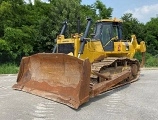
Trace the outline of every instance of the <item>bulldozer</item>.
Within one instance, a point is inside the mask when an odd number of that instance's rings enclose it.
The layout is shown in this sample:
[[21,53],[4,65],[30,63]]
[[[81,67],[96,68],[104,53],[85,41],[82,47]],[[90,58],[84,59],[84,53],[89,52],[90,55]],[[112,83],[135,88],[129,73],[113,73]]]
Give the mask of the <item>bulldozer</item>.
[[89,99],[94,97],[102,93],[110,90],[138,80],[139,79],[141,63],[138,60],[134,58],[135,53],[140,52],[142,53],[142,67],[144,63],[144,58],[146,50],[146,46],[144,41],[141,41],[139,44],[135,35],[131,35],[131,40],[123,40],[122,35],[122,20],[114,18],[112,19],[102,19],[96,21],[94,29],[94,33],[89,35],[90,27],[91,29],[92,19],[88,17],[87,21],[87,25],[85,29],[85,32],[81,34],[77,33],[73,34],[69,38],[65,38],[64,33],[67,27],[67,22],[64,22],[63,26],[60,33],[56,39],[56,44],[54,48],[52,53],[38,53],[27,57],[23,57],[20,64],[20,69],[17,78],[17,83],[13,85],[13,89],[23,91],[55,101],[66,105],[75,109],[78,109],[80,105],[84,103],[89,101]]

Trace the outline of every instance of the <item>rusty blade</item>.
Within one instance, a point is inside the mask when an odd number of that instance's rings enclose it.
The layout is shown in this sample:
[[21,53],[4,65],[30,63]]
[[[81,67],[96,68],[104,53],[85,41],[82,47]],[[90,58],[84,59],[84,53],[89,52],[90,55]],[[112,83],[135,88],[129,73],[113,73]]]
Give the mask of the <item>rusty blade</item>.
[[120,82],[124,80],[129,77],[129,76],[131,72],[130,70],[126,70],[124,71],[117,76],[110,80],[101,82],[93,86],[90,94],[90,97],[94,97],[100,94],[101,93],[111,89],[114,85],[116,85]]
[[17,84],[14,85],[13,88],[14,89],[25,91],[36,95],[56,101],[67,105],[76,109],[83,103],[88,101],[89,99],[89,92],[90,76],[91,66],[89,60],[83,60],[64,54],[40,53],[27,57],[23,58],[21,62],[20,69],[17,79]]

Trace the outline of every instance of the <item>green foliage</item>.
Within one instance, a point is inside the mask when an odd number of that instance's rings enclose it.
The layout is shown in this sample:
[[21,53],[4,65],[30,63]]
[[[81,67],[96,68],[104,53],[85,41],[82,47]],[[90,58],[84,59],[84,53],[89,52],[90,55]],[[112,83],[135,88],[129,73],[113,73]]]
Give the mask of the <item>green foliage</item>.
[[158,18],[151,18],[151,21],[147,22],[147,23],[145,27],[146,34],[145,39],[147,46],[147,52],[151,53],[153,55],[157,55],[158,53]]
[[[33,51],[33,46],[30,45],[31,41],[30,36],[31,35],[27,33],[27,29],[26,28],[23,32],[23,28],[19,29],[17,28],[13,28],[7,27],[4,32],[4,38],[8,43],[11,50],[12,51],[9,51],[11,56],[15,59],[16,59],[19,54],[20,56],[22,52],[25,55],[27,55]],[[24,26],[23,26],[24,28],[26,27]]]
[[19,69],[16,64],[8,63],[6,64],[4,64],[0,65],[0,74],[17,74]]
[[[145,66],[148,67],[158,67],[158,57],[155,56],[158,55],[158,18],[151,18],[151,20],[145,24],[145,25],[141,23],[135,18],[133,18],[131,13],[126,13],[128,14],[124,14],[124,16],[122,18],[124,22],[123,23],[123,32],[124,38],[129,39],[131,34],[135,34],[137,37],[138,41],[143,40],[145,41],[147,49],[146,57],[146,61]],[[140,61],[141,61],[141,54],[138,54],[138,53],[134,56]]]
[[135,17],[134,19],[131,13],[128,13],[124,14],[121,18],[123,21],[123,38],[126,39],[130,39],[132,34],[135,34],[137,36],[138,40],[143,40],[145,35],[144,30],[144,24],[139,22]]
[[99,18],[102,19],[103,19],[111,17],[113,9],[109,7],[110,8],[106,8],[106,7],[100,0],[96,0],[95,5],[96,9],[100,10],[99,11]]
[[[56,39],[56,35],[59,34],[63,21],[68,21],[68,26],[67,31],[65,36],[68,37],[73,33],[77,33],[77,18],[80,18],[81,22],[81,31],[84,32],[87,21],[86,20],[87,17],[91,17],[93,20],[93,25],[97,19],[111,18],[112,14],[113,8],[109,7],[108,9],[100,0],[96,0],[95,4],[89,5],[81,5],[81,0],[49,0],[51,3],[46,3],[39,0],[34,0],[34,6],[31,2],[26,4],[24,0],[0,0],[0,59],[0,63],[13,62],[17,62],[18,64],[22,57],[25,56],[40,52],[51,52],[54,45],[54,40]],[[156,63],[157,58],[152,56],[158,55],[158,18],[153,18],[146,24],[140,23],[137,19],[133,17],[131,13],[127,13],[122,16],[123,24],[123,35],[124,39],[130,39],[132,34],[136,34],[138,41],[143,40],[146,42],[147,48],[147,52],[151,54],[149,54],[146,60],[146,66],[154,65],[151,63]]]
[[124,39],[130,39],[130,35],[135,34],[137,37],[138,41],[144,40],[146,44],[147,49],[147,53],[149,53],[154,56],[158,54],[158,18],[151,18],[151,20],[144,25],[144,24],[139,22],[136,18],[133,18],[131,13],[126,13],[128,14],[124,14],[123,18],[122,16],[123,24],[123,35]]
[[7,41],[6,41],[2,39],[0,39],[0,51],[9,51],[11,49],[9,49]]
[[147,53],[146,58],[146,62],[145,66],[148,67],[158,67],[158,57],[156,56],[150,55],[152,54]]
[[[158,55],[154,56],[151,54],[150,53],[146,53],[145,56],[145,67],[158,67]],[[139,60],[141,63],[142,57],[141,53],[136,53],[135,56],[135,58]]]
[[136,52],[135,56],[133,57],[136,58],[140,63],[142,59],[142,56],[140,52]]

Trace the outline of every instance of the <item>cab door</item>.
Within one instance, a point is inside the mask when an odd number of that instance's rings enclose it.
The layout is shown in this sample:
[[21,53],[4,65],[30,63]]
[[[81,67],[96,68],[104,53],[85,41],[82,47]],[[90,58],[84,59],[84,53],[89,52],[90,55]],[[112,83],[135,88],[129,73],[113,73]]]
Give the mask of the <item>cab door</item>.
[[102,25],[101,38],[102,45],[104,50],[107,51],[114,51],[114,42],[115,41],[111,40],[113,35],[112,31],[113,33],[112,28],[113,28],[112,24],[108,23],[110,24],[104,24]]

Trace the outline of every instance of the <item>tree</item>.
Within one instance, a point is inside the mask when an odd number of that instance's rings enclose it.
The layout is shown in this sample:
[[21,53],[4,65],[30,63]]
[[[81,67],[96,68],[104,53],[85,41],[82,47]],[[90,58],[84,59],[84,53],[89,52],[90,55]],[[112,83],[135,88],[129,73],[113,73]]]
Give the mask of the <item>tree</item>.
[[144,40],[145,33],[143,32],[145,32],[144,29],[144,24],[139,22],[136,17],[135,19],[131,13],[127,13],[125,14],[120,18],[123,20],[123,38],[126,39],[130,39],[132,34],[135,34],[137,37],[139,42],[139,40]]
[[111,7],[107,8],[100,0],[96,0],[95,5],[95,7],[99,12],[98,18],[103,19],[107,18],[112,17],[112,13],[113,9]]
[[[91,17],[95,21],[101,18],[106,18],[111,16],[112,10],[111,8],[107,8],[103,3],[98,0],[94,4],[90,5],[81,5],[81,0],[49,0],[51,3],[46,3],[39,0],[35,0],[33,5],[31,2],[27,3],[23,0],[0,0],[0,21],[1,19],[0,26],[0,62],[5,61],[18,61],[18,63],[23,56],[29,55],[40,52],[50,52],[53,47],[57,34],[59,34],[63,21],[67,20],[68,24],[67,31],[65,37],[70,37],[71,34],[77,32],[77,21],[79,17],[81,21],[81,31],[84,32],[86,25],[86,18]],[[99,10],[99,14],[97,14],[96,10]]]
[[158,53],[158,18],[151,18],[151,20],[150,21],[146,23],[145,29],[146,35],[145,39],[147,47],[147,51],[151,54],[153,55],[157,55]]
[[4,47],[0,48],[0,52],[1,56],[3,59],[2,61],[13,61],[22,58],[19,56],[28,55],[33,52],[32,39],[35,32],[34,32],[33,28],[34,28],[32,24],[29,21],[29,17],[27,20],[27,15],[28,17],[30,12],[27,8],[27,6],[23,0],[15,0],[17,1],[11,0],[7,0],[0,3],[0,17],[1,21],[0,26],[0,32],[1,46],[3,46]]

